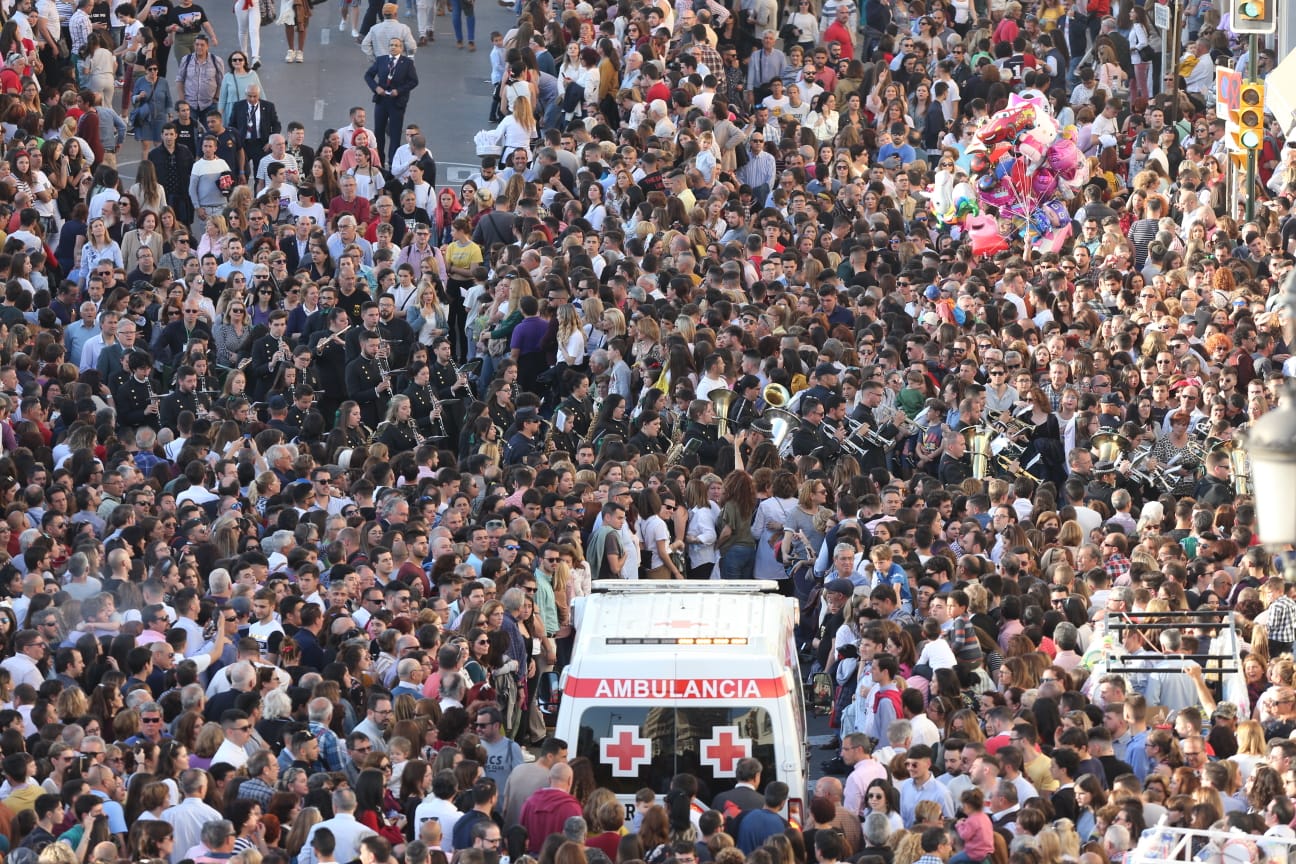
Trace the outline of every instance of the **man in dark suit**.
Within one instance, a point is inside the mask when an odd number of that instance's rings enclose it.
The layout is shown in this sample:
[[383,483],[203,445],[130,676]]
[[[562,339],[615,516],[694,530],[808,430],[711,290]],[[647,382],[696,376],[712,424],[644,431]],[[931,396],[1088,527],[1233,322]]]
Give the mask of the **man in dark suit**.
[[764,807],[764,795],[757,790],[760,785],[762,766],[759,760],[751,757],[738,759],[735,769],[735,788],[716,797],[712,804],[712,808],[725,815],[726,825],[734,825],[741,814]]
[[404,43],[402,39],[395,37],[389,40],[389,54],[384,57],[378,57],[365,74],[365,80],[374,95],[376,136],[379,153],[385,155],[386,164],[390,165],[401,142],[405,112],[411,90],[419,84],[418,75],[413,60],[404,55]]
[[261,99],[260,86],[253,84],[248,86],[245,99],[235,104],[232,110],[230,128],[240,133],[245,161],[245,174],[250,179],[256,176],[257,163],[268,151],[269,136],[281,133],[282,127],[274,104]]
[[295,219],[295,230],[292,236],[281,238],[278,244],[279,249],[284,253],[288,272],[294,274],[302,263],[310,264],[309,245],[311,235],[315,227],[312,217],[302,214]]
[[322,318],[319,329],[311,329],[308,321],[307,336],[304,343],[314,353],[314,365],[318,372],[321,389],[326,392],[321,401],[320,412],[330,422],[345,393],[345,383],[346,363],[344,338],[337,335],[349,326],[349,317],[343,309],[331,308]]

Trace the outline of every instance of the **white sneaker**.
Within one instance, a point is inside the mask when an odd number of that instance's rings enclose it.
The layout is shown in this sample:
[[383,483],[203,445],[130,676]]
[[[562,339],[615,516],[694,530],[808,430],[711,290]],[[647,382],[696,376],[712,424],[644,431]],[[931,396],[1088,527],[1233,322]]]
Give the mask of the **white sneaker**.
[[339,22],[338,29],[340,32],[344,32],[346,28],[346,23],[345,19]]
[[295,62],[300,63],[304,63],[304,56],[303,51],[299,50],[294,53],[296,53]]
[[351,30],[351,34],[353,38],[359,38],[360,34],[359,34],[358,30],[354,29]]
[[287,53],[285,57],[285,63],[291,63],[295,62],[295,51],[291,49]]

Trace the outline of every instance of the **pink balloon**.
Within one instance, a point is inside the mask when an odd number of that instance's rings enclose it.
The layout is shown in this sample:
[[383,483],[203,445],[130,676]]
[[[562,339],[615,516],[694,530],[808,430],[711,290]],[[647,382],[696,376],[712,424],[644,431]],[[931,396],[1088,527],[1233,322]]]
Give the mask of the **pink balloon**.
[[1058,179],[1056,173],[1046,166],[1039,166],[1032,177],[1032,193],[1041,200],[1050,198],[1058,192]]

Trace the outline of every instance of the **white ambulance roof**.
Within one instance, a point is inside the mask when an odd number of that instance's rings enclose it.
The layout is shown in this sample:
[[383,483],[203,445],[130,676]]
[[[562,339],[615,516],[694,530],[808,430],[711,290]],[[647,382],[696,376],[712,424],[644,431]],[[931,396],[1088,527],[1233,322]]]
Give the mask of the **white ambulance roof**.
[[[641,647],[651,653],[649,645],[660,646],[659,640],[707,640],[696,647],[713,655],[716,648],[711,640],[741,640],[727,643],[727,652],[779,657],[786,651],[785,642],[796,617],[792,599],[761,590],[766,583],[753,582],[704,584],[624,582],[596,586],[605,589],[586,598],[578,628],[577,654],[614,646],[635,652],[635,639],[652,640]],[[676,643],[675,651],[692,647]]]

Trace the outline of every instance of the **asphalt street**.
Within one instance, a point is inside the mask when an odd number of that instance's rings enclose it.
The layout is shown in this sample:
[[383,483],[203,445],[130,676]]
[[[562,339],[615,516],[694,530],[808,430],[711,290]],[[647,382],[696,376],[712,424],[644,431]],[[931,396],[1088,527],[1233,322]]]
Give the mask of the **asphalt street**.
[[[438,166],[438,186],[457,186],[478,171],[472,137],[478,130],[492,126],[487,121],[491,88],[489,84],[490,31],[507,32],[515,20],[511,10],[499,6],[495,0],[477,0],[476,52],[456,49],[450,15],[435,18],[436,42],[419,48],[415,57],[420,83],[411,96],[405,122],[417,122],[423,130]],[[260,78],[265,89],[264,98],[274,103],[285,127],[290,120],[300,120],[307,128],[307,143],[316,148],[325,129],[345,126],[351,106],[366,106],[372,128],[372,99],[362,76],[371,63],[349,32],[338,30],[340,5],[331,0],[313,9],[304,63],[285,64],[287,45],[282,26],[263,27]],[[213,50],[225,59],[238,47],[237,30],[229,3],[199,1],[213,21],[219,43]],[[122,149],[121,172],[132,178],[139,151],[132,139]],[[418,23],[401,2],[400,20],[414,30]]]

